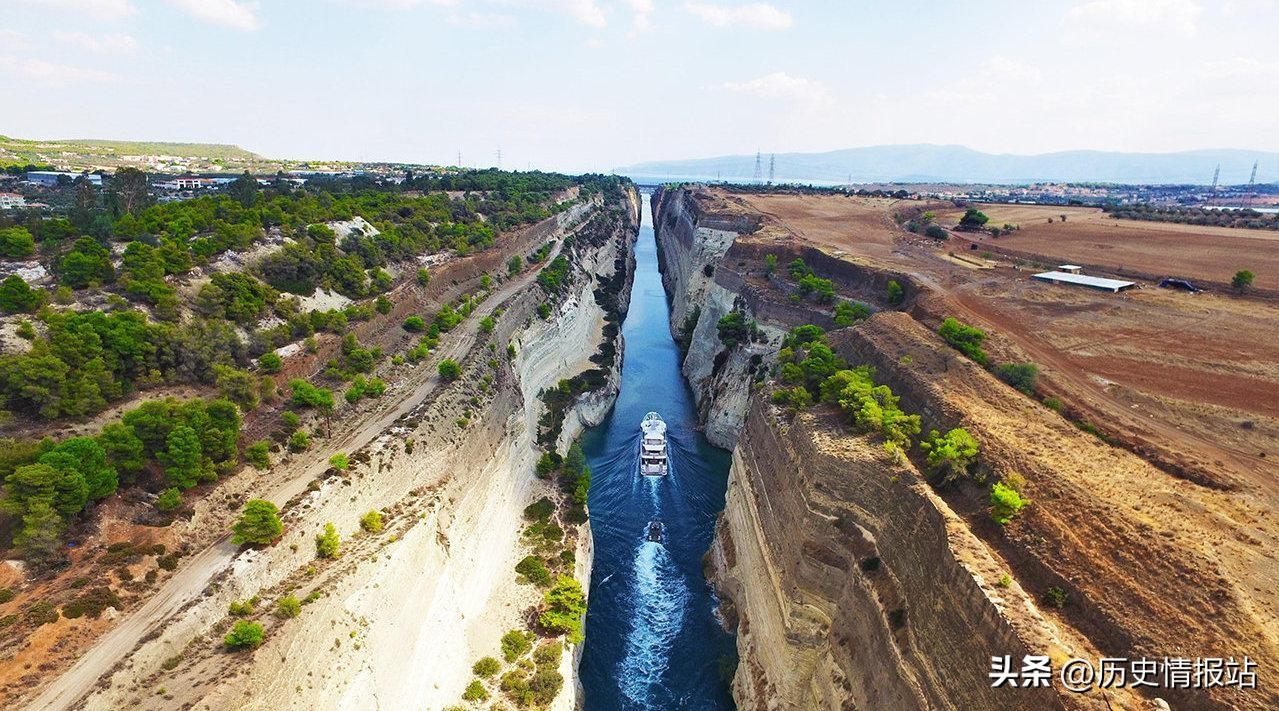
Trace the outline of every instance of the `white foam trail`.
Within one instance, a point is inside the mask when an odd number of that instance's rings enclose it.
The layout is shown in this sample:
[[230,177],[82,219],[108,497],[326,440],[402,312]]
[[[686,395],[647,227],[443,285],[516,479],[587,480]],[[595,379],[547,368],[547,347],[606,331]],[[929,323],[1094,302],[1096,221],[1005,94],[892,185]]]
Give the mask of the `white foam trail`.
[[640,546],[635,559],[635,588],[631,607],[634,612],[632,628],[627,638],[626,654],[619,666],[619,682],[622,693],[631,703],[650,709],[650,693],[653,687],[660,684],[663,675],[669,666],[671,645],[681,628],[689,596],[689,592],[664,547],[656,542],[645,541]]

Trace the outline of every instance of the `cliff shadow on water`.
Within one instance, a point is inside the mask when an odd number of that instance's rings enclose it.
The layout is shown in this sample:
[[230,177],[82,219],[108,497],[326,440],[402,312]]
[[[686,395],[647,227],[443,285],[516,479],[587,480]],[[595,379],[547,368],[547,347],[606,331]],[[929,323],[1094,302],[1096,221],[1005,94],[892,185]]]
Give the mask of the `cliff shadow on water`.
[[[697,429],[697,414],[680,370],[680,350],[670,334],[667,298],[659,276],[654,230],[645,224],[636,246],[636,269],[628,314],[623,326],[625,345],[620,394],[607,420],[584,436],[583,445],[593,477],[589,497],[590,523],[595,549],[585,643],[580,671],[586,709],[733,709],[729,686],[736,661],[735,639],[719,623],[716,600],[702,572],[702,559],[712,541],[717,514],[723,509],[730,454],[709,444]],[[640,420],[651,410],[659,413],[667,425],[669,472],[666,477],[642,477],[639,473]],[[649,523],[659,519],[665,529],[660,543],[648,540]]]

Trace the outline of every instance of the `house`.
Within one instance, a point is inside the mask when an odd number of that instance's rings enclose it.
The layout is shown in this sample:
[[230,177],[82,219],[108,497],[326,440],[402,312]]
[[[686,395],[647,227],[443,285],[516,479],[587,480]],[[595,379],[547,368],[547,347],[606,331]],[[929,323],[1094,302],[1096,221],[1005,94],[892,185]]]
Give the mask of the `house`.
[[25,176],[25,180],[30,183],[47,186],[55,186],[59,184],[59,179],[64,177],[69,181],[73,181],[82,176],[87,178],[91,184],[98,186],[102,186],[102,175],[93,173],[79,173],[56,171],[28,171]]
[[1081,274],[1062,271],[1050,271],[1042,273],[1034,274],[1033,278],[1051,283],[1081,286],[1116,293],[1135,287],[1135,282],[1089,276]]
[[24,196],[15,193],[5,192],[0,192],[0,209],[13,209],[26,207],[26,200]]

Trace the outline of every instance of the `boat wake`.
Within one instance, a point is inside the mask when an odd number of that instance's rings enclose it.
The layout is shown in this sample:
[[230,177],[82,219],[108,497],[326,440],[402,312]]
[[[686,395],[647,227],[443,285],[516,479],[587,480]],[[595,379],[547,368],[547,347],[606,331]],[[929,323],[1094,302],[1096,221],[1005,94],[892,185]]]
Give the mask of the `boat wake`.
[[661,543],[646,541],[640,545],[635,558],[635,584],[632,596],[633,626],[627,638],[626,652],[619,666],[618,680],[624,697],[640,708],[653,708],[652,699],[667,696],[658,692],[670,663],[671,645],[681,629],[690,594],[683,577]]

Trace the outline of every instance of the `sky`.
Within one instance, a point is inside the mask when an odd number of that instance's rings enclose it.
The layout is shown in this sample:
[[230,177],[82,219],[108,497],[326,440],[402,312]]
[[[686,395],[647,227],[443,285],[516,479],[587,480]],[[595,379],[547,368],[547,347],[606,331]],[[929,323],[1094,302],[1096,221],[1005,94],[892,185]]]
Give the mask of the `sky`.
[[960,144],[988,152],[1034,153],[1078,149],[1154,152],[1210,148],[1279,150],[1279,0],[1117,0],[910,2],[834,0],[2,0],[0,18],[0,134],[26,138],[96,138],[233,143],[270,157],[421,162],[485,166],[528,168],[602,172],[640,161],[912,143]]

